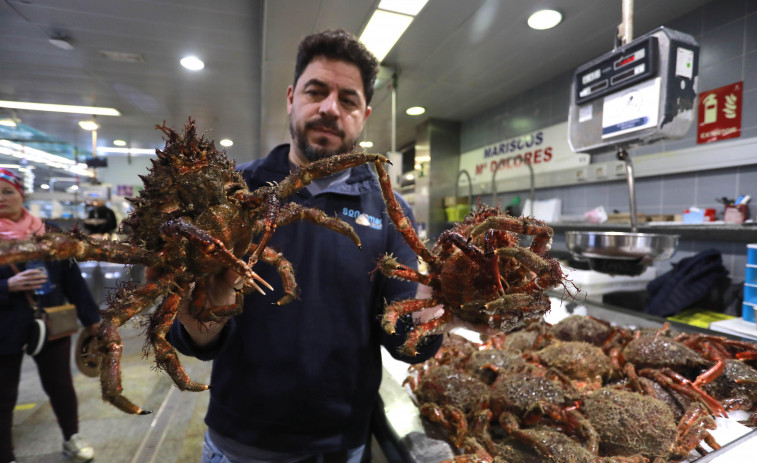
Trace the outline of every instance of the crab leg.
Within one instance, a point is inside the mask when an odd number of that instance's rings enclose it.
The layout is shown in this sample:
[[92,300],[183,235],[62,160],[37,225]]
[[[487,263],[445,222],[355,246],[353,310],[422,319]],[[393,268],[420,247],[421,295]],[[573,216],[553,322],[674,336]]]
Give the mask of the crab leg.
[[26,240],[9,240],[0,242],[0,265],[4,265],[32,260],[62,260],[72,258],[82,261],[100,261],[127,264],[142,264],[148,266],[153,266],[161,262],[153,254],[131,245],[119,242],[105,241],[96,242],[85,236],[62,233],[48,233]]
[[[299,289],[296,283],[292,264],[280,253],[266,247],[262,254],[261,259],[262,261],[276,268],[282,281],[284,291],[285,295],[276,302],[276,305],[283,305],[299,298]],[[250,246],[247,252],[254,252],[257,246],[253,242]]]
[[239,274],[244,277],[246,281],[245,285],[251,286],[262,294],[266,293],[253,281],[256,280],[272,290],[274,289],[259,276],[246,264],[227,249],[223,243],[195,225],[181,218],[170,220],[160,227],[160,232],[168,238],[184,237],[191,242],[203,253],[213,259],[222,262]]
[[542,221],[528,217],[517,218],[506,216],[494,216],[488,218],[469,231],[471,236],[475,236],[480,234],[482,230],[493,229],[502,229],[527,235],[534,235],[530,248],[535,253],[540,255],[549,249],[554,231]]
[[470,260],[483,269],[489,275],[499,294],[505,294],[500,277],[497,257],[493,251],[494,240],[492,235],[487,232],[485,236],[485,246],[488,246],[487,252],[483,252],[477,247],[470,242],[470,240],[459,233],[451,230],[446,230],[439,237],[438,242],[444,250],[453,245],[460,249]]
[[159,368],[167,372],[179,389],[183,391],[193,391],[197,392],[207,390],[209,386],[191,381],[185,370],[179,361],[177,353],[165,337],[176,316],[179,305],[182,300],[182,295],[175,293],[170,293],[158,307],[151,318],[148,332],[149,340],[154,349],[156,362]]
[[352,227],[341,219],[329,216],[321,210],[312,208],[305,207],[297,203],[290,202],[283,207],[279,213],[278,226],[287,225],[299,220],[305,220],[314,224],[324,226],[330,229],[348,237],[359,247],[361,247],[361,243],[360,239]]
[[313,179],[329,176],[339,171],[365,164],[369,162],[388,162],[387,158],[379,154],[372,154],[361,152],[353,152],[335,157],[330,157],[311,162],[300,167],[280,183],[276,187],[280,198],[287,197],[311,183]]
[[416,254],[420,256],[422,260],[431,266],[437,262],[437,258],[432,254],[420,239],[416,233],[409,219],[405,216],[399,203],[396,198],[392,189],[390,179],[382,164],[382,160],[376,160],[374,164],[376,168],[383,195],[386,204],[388,216],[392,219],[398,232],[401,233],[407,243]]
[[120,365],[123,347],[121,337],[117,330],[128,320],[149,307],[156,299],[169,293],[174,274],[168,274],[153,282],[148,282],[143,286],[132,291],[122,288],[116,294],[111,297],[110,306],[102,313],[102,321],[98,335],[100,354],[100,376],[103,400],[109,402],[124,412],[132,414],[147,414],[151,412],[143,410],[122,395],[121,372]]
[[[550,309],[550,303],[549,299],[545,294],[541,294],[536,297],[528,294],[517,293],[515,294],[507,294],[495,300],[484,304],[485,310],[489,317],[487,321],[490,327],[505,332],[510,331],[514,328],[516,323],[521,320],[527,320],[536,318]],[[473,302],[465,305],[463,309],[473,308],[482,304]]]
[[713,414],[727,417],[727,413],[723,407],[719,402],[696,385],[684,377],[667,368],[661,370],[643,369],[638,372],[639,375],[650,377],[659,383],[667,386],[681,393],[689,398],[697,401],[703,404]]
[[207,280],[201,280],[196,282],[194,289],[191,296],[192,299],[190,307],[191,313],[193,317],[202,322],[218,322],[241,313],[243,297],[241,291],[236,291],[236,300],[234,304],[222,306],[215,306],[206,308],[207,296]]
[[432,282],[432,278],[429,275],[423,274],[411,268],[402,265],[391,255],[384,255],[381,258],[377,267],[384,275],[394,278],[418,282],[425,285],[430,286]]
[[561,282],[563,277],[559,262],[552,260],[546,260],[542,258],[536,253],[531,250],[520,247],[506,247],[495,250],[496,255],[514,258],[524,266],[535,273],[536,277],[531,281],[521,287],[512,289],[516,292],[532,293],[549,289]]

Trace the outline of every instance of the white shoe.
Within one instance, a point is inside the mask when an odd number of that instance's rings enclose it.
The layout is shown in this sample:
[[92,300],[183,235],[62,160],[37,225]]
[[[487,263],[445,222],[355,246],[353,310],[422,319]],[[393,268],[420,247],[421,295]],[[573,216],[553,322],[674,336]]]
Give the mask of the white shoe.
[[64,441],[63,446],[63,454],[74,462],[81,463],[91,462],[94,458],[94,450],[78,433],[73,435],[69,441]]

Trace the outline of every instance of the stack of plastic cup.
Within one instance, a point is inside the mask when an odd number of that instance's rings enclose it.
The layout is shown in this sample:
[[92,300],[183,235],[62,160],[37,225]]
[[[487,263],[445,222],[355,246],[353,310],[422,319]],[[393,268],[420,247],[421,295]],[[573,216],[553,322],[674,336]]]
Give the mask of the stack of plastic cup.
[[747,244],[747,263],[745,277],[743,306],[742,309],[742,318],[747,321],[755,322],[755,313],[757,310],[757,244]]

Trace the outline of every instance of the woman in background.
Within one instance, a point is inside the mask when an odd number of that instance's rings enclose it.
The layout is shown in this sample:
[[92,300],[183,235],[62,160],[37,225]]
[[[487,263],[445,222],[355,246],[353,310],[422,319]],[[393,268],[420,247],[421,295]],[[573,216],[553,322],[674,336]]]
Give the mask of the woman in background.
[[[72,259],[46,262],[47,277],[41,269],[27,269],[25,264],[17,264],[17,272],[10,266],[0,266],[0,463],[11,463],[15,461],[12,442],[13,413],[18,396],[20,376],[25,344],[31,339],[35,326],[34,315],[26,293],[41,289],[48,280],[52,287],[47,293],[36,296],[42,308],[65,304],[67,300],[76,305],[79,320],[92,334],[96,333],[100,320],[99,308],[90,294],[77,264]],[[63,453],[71,460],[77,462],[88,462],[94,459],[94,450],[80,436],[78,426],[78,403],[73,384],[70,366],[71,336],[47,342],[40,352],[34,356],[43,388],[48,396],[64,438]],[[47,226],[40,219],[31,215],[23,206],[23,183],[13,172],[0,168],[0,239],[26,239],[45,232]]]

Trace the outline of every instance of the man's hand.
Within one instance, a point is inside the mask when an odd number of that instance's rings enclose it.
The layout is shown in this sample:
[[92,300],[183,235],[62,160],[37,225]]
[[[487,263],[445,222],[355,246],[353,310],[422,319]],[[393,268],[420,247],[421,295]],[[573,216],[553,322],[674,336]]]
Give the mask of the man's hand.
[[[198,347],[206,347],[215,341],[229,319],[224,319],[217,322],[201,322],[191,315],[189,307],[194,284],[192,284],[185,295],[177,311],[177,318]],[[236,303],[236,290],[242,288],[244,282],[243,278],[230,269],[225,272],[211,277],[207,289],[207,297],[205,303],[205,308],[230,305]],[[154,272],[148,268],[145,275],[148,280],[154,279]]]
[[[464,320],[453,313],[452,319],[447,323],[443,325],[433,332],[435,334],[444,334],[456,328],[465,328],[472,331],[478,332],[484,339],[501,333],[500,331],[492,328],[485,324],[475,324]],[[442,303],[437,305],[417,311],[412,313],[413,321],[413,325],[417,325],[428,322],[442,316],[444,312],[444,307]],[[425,285],[419,284],[416,294],[416,298],[421,299],[426,299],[431,298],[432,288]]]

